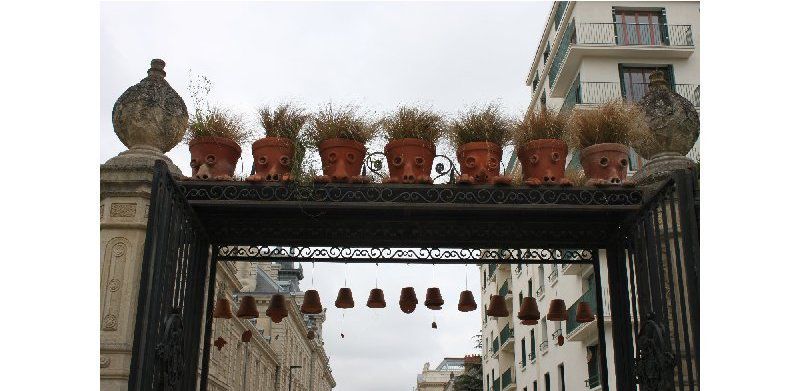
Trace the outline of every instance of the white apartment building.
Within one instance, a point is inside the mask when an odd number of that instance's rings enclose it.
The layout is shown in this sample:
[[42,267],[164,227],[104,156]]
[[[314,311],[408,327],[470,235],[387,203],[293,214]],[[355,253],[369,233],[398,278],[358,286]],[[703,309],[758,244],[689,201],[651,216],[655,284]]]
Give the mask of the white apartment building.
[[[663,71],[671,88],[694,104],[699,112],[700,106],[700,28],[700,2],[573,2],[554,2],[537,50],[526,79],[526,85],[531,89],[532,97],[528,110],[546,107],[563,112],[593,106],[618,98],[636,102],[648,92],[649,75],[657,70]],[[635,171],[642,162],[632,151],[631,170]],[[580,164],[577,155],[573,153],[569,165],[576,168]],[[688,155],[699,160],[698,144]],[[508,167],[514,167],[516,162],[513,158]]]
[[[699,111],[699,2],[554,2],[526,81],[533,95],[528,110],[546,107],[563,112],[589,107],[620,98],[636,102],[647,93],[650,73],[663,70],[672,89],[691,101]],[[597,321],[580,325],[574,321],[577,303],[582,300],[588,301],[596,315],[595,297],[602,294],[609,384],[610,389],[615,389],[610,309],[607,286],[595,287],[593,267],[585,265],[481,265],[482,291],[482,330],[484,391],[553,391],[600,390],[601,368],[598,349]],[[536,297],[542,318],[537,325],[525,326],[516,318],[522,297]],[[564,322],[544,321],[550,301],[555,298],[565,299],[571,319]],[[486,317],[490,294],[499,294],[505,297],[510,316],[506,318]],[[608,281],[604,252],[599,253],[601,281]],[[635,171],[644,162],[632,151],[630,171]],[[579,167],[579,156],[572,150],[569,162],[570,167]],[[520,168],[513,155],[508,166],[512,175]],[[698,143],[688,156],[699,160]],[[559,334],[565,338],[563,346],[557,344]]]

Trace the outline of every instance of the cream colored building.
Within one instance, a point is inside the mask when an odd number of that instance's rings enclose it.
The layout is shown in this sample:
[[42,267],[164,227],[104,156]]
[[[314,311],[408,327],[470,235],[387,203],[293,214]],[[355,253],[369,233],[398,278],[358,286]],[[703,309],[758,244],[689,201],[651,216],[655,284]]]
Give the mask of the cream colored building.
[[[646,93],[649,74],[656,70],[663,71],[674,91],[691,101],[699,111],[700,96],[699,67],[699,2],[554,2],[525,82],[533,95],[528,110],[538,110],[543,106],[562,112],[591,107],[617,98],[636,102]],[[609,387],[615,389],[608,286],[595,287],[593,267],[583,265],[507,265],[481,265],[482,293],[483,382],[485,390],[555,391],[600,389],[597,321],[589,323],[539,321],[538,325],[524,326],[516,317],[522,297],[531,296],[536,298],[542,317],[546,315],[551,298],[564,298],[573,320],[578,300],[588,300],[594,310],[595,297],[602,295],[605,316]],[[507,318],[485,317],[490,294],[503,294],[511,316]],[[605,253],[599,253],[601,280],[607,281]],[[631,175],[644,162],[632,151]],[[518,174],[520,168],[515,156],[511,157],[509,174]],[[571,150],[569,159],[571,167],[579,167],[579,157]],[[699,161],[699,140],[688,156]],[[559,334],[565,338],[563,346],[557,344]]]
[[444,391],[452,387],[453,380],[464,372],[464,357],[445,357],[437,367],[430,369],[430,363],[425,362],[421,373],[417,375],[417,380],[416,391]]
[[[528,110],[538,110],[544,106],[561,112],[590,107],[618,98],[634,102],[640,100],[648,90],[648,76],[655,70],[663,71],[671,88],[692,102],[700,111],[700,2],[590,2],[572,1],[568,2],[554,2],[525,82],[532,95]],[[633,151],[631,158],[631,175],[644,163]],[[688,156],[699,161],[699,140]],[[569,167],[579,167],[578,155],[571,153]],[[508,166],[514,171],[520,170],[514,156]]]

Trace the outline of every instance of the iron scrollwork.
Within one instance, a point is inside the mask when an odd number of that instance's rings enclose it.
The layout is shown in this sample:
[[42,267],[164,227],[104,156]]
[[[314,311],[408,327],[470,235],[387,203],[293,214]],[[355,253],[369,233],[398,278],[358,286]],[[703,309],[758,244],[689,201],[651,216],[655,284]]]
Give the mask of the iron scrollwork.
[[676,363],[675,355],[666,337],[663,326],[657,322],[653,313],[649,313],[637,336],[637,356],[634,368],[637,383],[641,385],[643,391],[661,391],[674,390],[674,370]]
[[593,256],[591,251],[582,249],[574,250],[546,249],[487,249],[465,248],[452,249],[442,248],[337,247],[258,246],[228,246],[220,248],[218,255],[220,259],[235,260],[258,259],[308,261],[338,260],[343,261],[372,261],[389,260],[404,262],[426,261],[437,262],[465,262],[478,263],[492,260],[515,261],[557,261],[581,263],[591,262]]
[[180,309],[174,307],[171,312],[166,316],[160,342],[156,346],[156,357],[157,361],[156,374],[156,389],[161,390],[170,391],[179,389],[184,370],[183,343],[183,321]]

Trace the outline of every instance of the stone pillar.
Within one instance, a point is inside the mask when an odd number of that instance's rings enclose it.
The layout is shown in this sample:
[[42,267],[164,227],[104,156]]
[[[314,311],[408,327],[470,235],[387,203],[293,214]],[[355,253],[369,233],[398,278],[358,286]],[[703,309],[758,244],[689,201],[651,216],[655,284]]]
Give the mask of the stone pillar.
[[164,160],[174,175],[181,175],[180,171],[164,153],[176,145],[182,138],[188,124],[188,113],[183,101],[164,79],[164,61],[153,60],[147,77],[124,92],[116,102],[113,111],[114,130],[128,149],[100,166],[100,275],[100,376],[101,390],[127,390],[138,300],[140,278],[154,165],[156,160]]

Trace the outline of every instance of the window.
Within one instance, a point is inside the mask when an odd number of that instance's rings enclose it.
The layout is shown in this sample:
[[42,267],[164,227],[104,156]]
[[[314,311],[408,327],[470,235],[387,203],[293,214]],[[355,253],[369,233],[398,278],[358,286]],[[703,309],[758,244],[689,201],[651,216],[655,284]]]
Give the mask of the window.
[[620,65],[620,71],[621,91],[624,98],[630,102],[639,102],[649,90],[649,78],[651,74],[657,71],[663,72],[669,85],[674,85],[674,79],[671,65],[661,66],[630,66]]
[[535,92],[539,82],[539,74],[538,70],[537,70],[534,78],[532,84],[532,93]]
[[545,385],[545,389],[546,391],[550,391],[550,377],[549,373],[545,373],[544,378]]
[[546,48],[546,49],[543,55],[543,64],[547,64],[547,61],[551,51],[551,47],[549,42],[548,41]]
[[589,377],[587,380],[590,389],[600,385],[599,377],[600,371],[600,367],[598,355],[598,345],[587,346],[587,361],[588,373]]
[[546,108],[546,100],[545,91],[543,91],[541,96],[540,99],[541,107],[542,109]]
[[531,329],[530,332],[530,348],[532,357],[531,359],[536,356],[535,335],[534,329]]
[[487,273],[485,269],[483,272],[483,287],[485,290],[486,286],[487,278]]
[[528,297],[533,297],[533,292],[532,288],[533,284],[532,283],[532,279],[529,279],[528,284]]
[[538,266],[539,288],[544,287],[544,278],[545,280],[544,267],[541,265]]
[[564,364],[562,363],[558,365],[559,377],[559,391],[566,391],[565,378]]
[[628,9],[624,10],[614,9],[614,18],[618,45],[659,45],[668,44],[666,34],[666,30],[664,13],[663,9],[658,11],[648,10],[632,10]]
[[521,305],[523,298],[523,294],[521,290],[518,295],[519,301],[520,304],[519,305],[521,309]]
[[542,323],[541,331],[542,329],[542,340],[546,342],[549,338],[547,337],[551,334],[548,333],[547,321],[543,319],[542,319],[541,325]]
[[527,355],[525,341],[525,340],[524,336],[521,340],[521,364],[523,368],[526,366],[527,360]]
[[533,391],[538,391],[538,385],[537,381],[534,381],[533,384]]
[[486,391],[490,391],[491,389],[491,385],[488,373],[486,376]]

